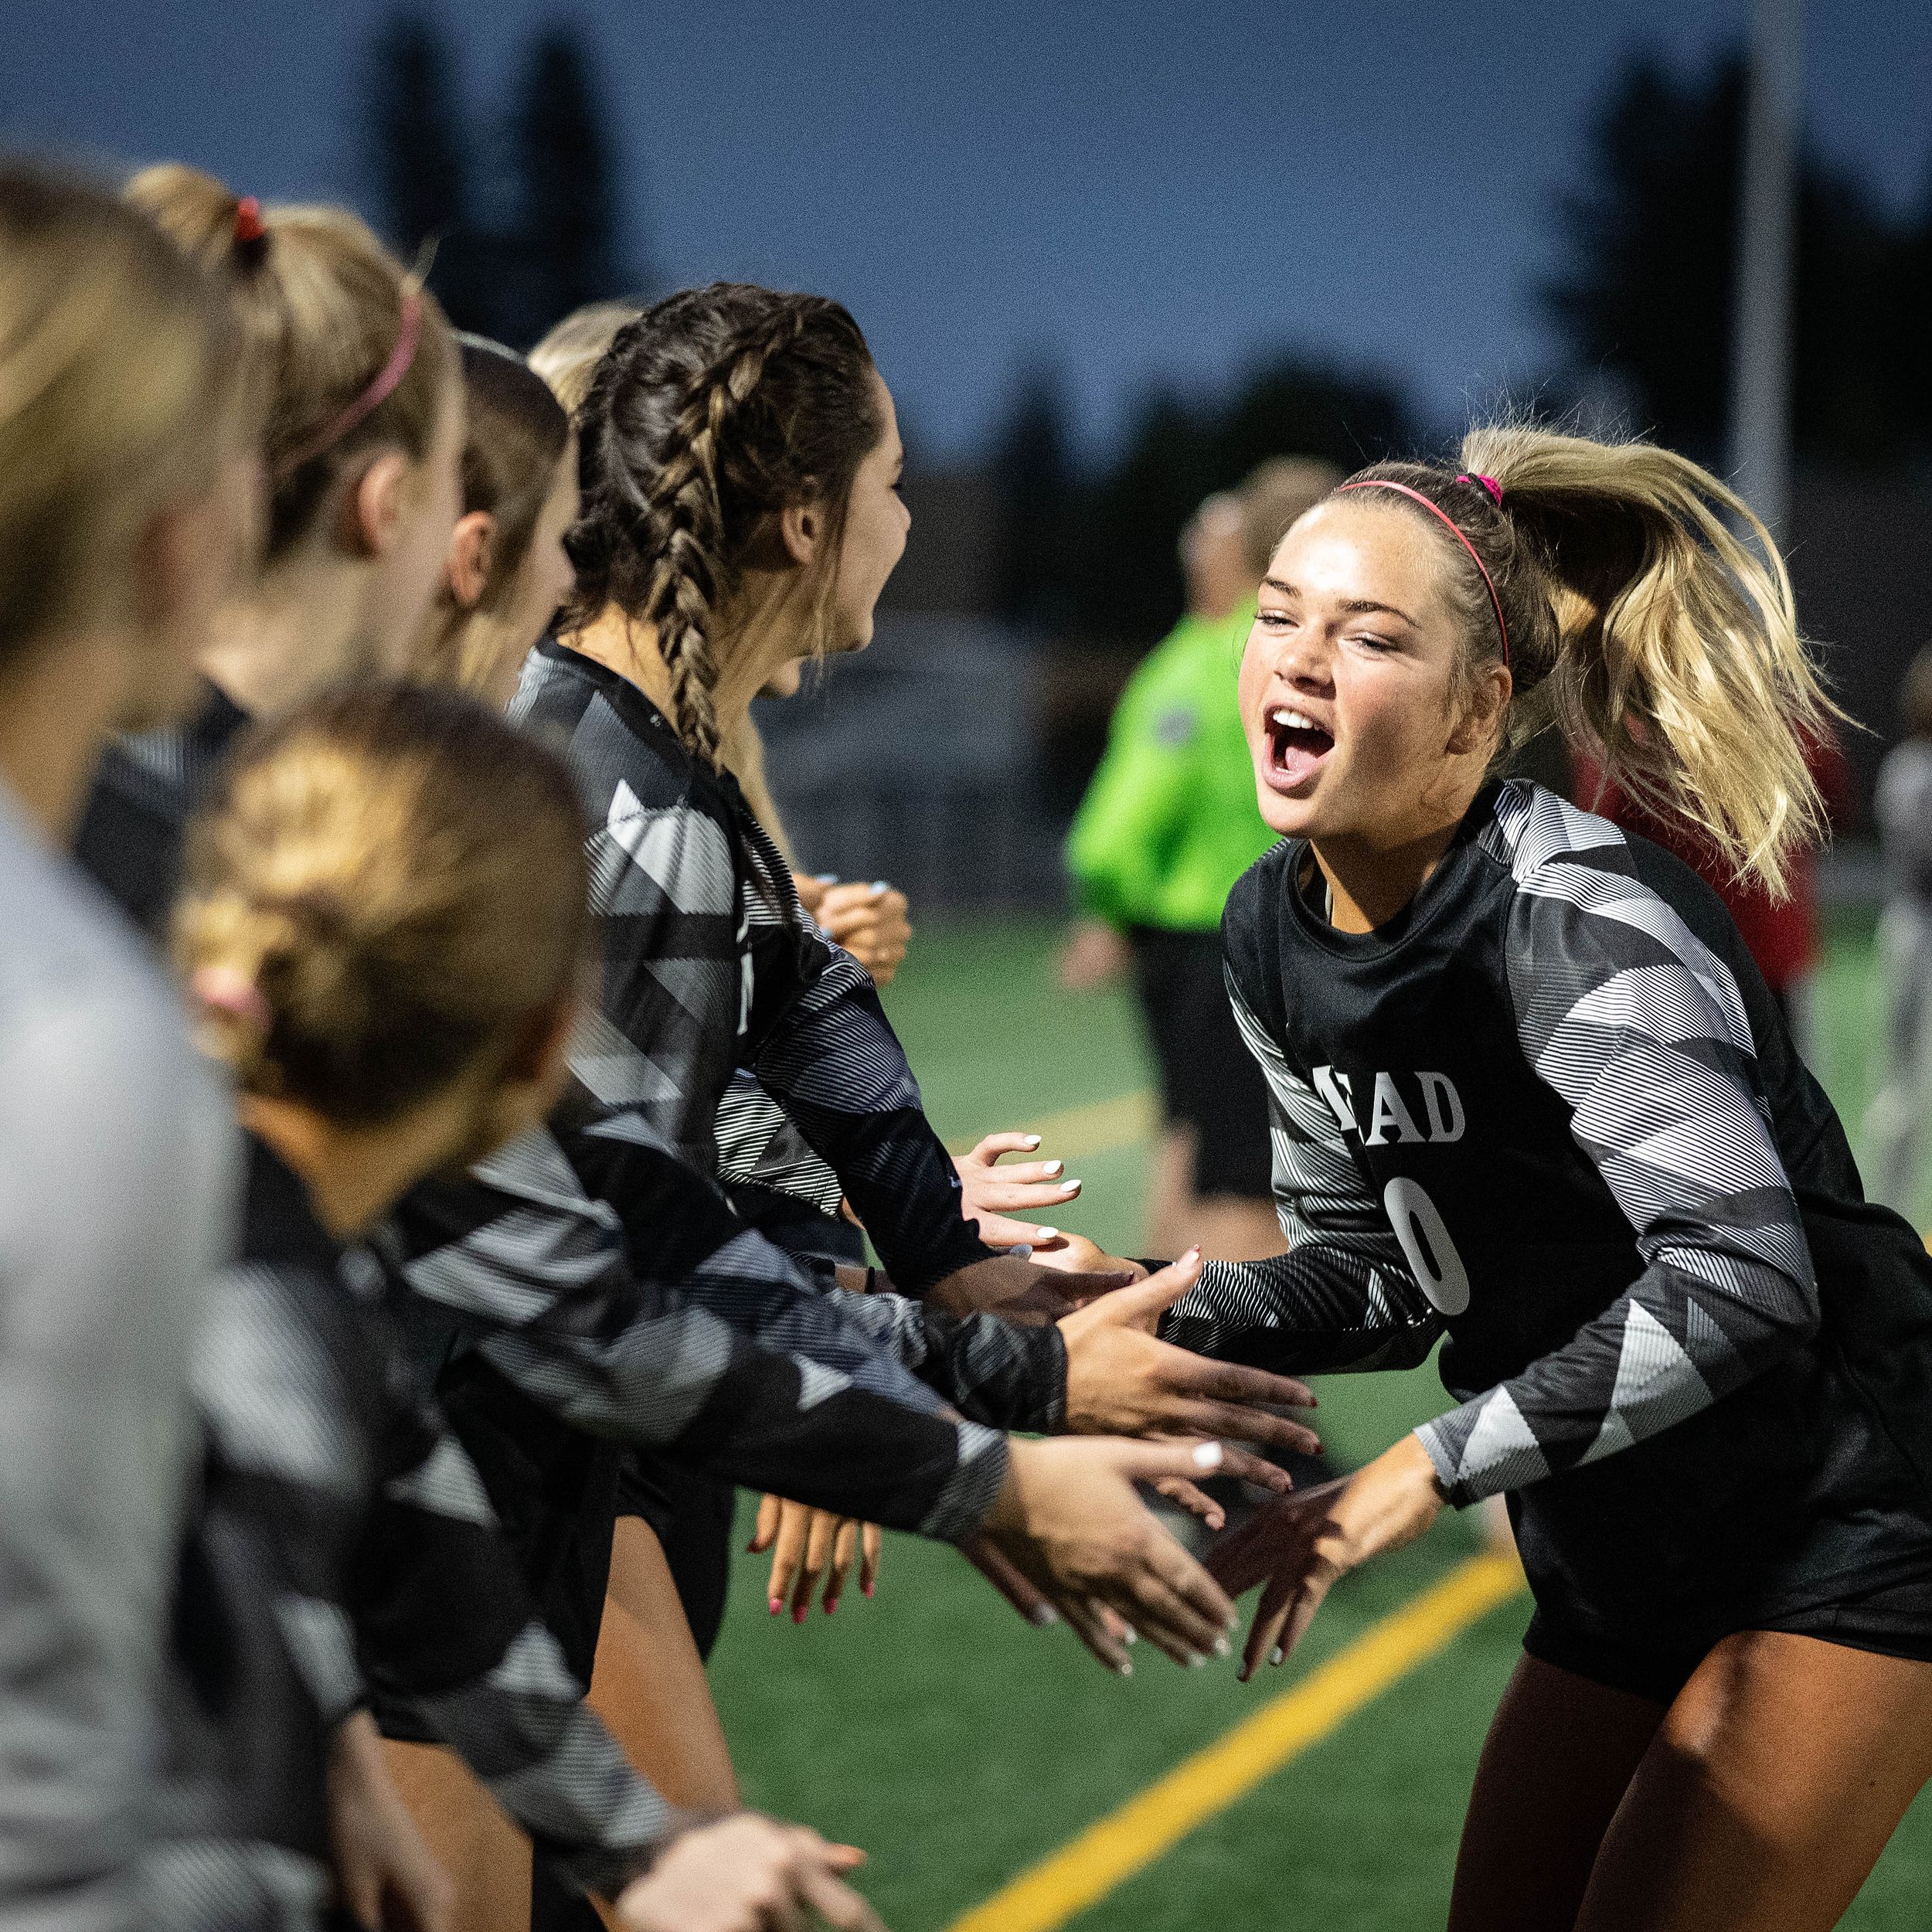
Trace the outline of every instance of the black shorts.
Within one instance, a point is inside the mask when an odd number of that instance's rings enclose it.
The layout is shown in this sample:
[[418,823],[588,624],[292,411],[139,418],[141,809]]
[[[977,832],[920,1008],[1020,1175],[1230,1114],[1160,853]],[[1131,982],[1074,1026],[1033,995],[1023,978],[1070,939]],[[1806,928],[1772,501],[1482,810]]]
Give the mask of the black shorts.
[[1200,1196],[1223,1196],[1263,1200],[1271,1199],[1270,1121],[1265,1081],[1236,1026],[1226,985],[1219,934],[1134,927],[1128,934],[1134,961],[1136,988],[1158,1069],[1165,1121],[1190,1127],[1195,1134],[1194,1192]]
[[731,1533],[736,1496],[736,1486],[672,1461],[650,1449],[636,1449],[624,1454],[617,1485],[614,1515],[638,1516],[648,1526],[659,1542],[700,1657],[707,1661],[720,1631],[726,1602],[731,1566]]
[[1665,1705],[1672,1702],[1712,1649],[1724,1638],[1744,1629],[1798,1634],[1864,1651],[1932,1663],[1932,1572],[1883,1585],[1795,1613],[1743,1619],[1714,1619],[1706,1625],[1597,1634],[1539,1610],[1533,1615],[1522,1641],[1525,1651],[1539,1661],[1597,1683]]

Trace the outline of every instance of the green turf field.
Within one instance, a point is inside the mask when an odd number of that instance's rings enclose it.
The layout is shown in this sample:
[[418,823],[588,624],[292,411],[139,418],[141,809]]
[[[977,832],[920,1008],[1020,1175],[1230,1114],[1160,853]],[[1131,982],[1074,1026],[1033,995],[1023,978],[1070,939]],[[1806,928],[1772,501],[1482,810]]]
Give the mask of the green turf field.
[[[1344,1582],[1291,1666],[1243,1688],[1227,1663],[1185,1673],[1145,1653],[1131,1682],[1107,1677],[1063,1631],[1029,1631],[951,1552],[889,1537],[879,1596],[797,1628],[767,1617],[760,1562],[741,1557],[732,1609],[712,1668],[717,1696],[750,1801],[869,1848],[866,1888],[895,1932],[936,1932],[1338,1651],[1478,1547],[1472,1525],[1451,1515],[1428,1539]],[[1527,1600],[1519,1598],[1485,1617],[1452,1645],[1073,1922],[1083,1932],[1151,1932],[1239,1923],[1396,1932],[1440,1926],[1467,1785],[1491,1709],[1517,1653]],[[1066,996],[1051,985],[1046,925],[988,922],[922,930],[890,1005],[938,1128],[954,1142],[1134,1092],[1144,1077],[1126,997]],[[1819,987],[1818,1069],[1851,1121],[1869,1097],[1876,1021],[1869,936],[1853,928],[1836,934]],[[1319,1421],[1344,1460],[1365,1459],[1444,1402],[1431,1370],[1326,1382]],[[1135,1250],[1141,1148],[1107,1145],[1105,1114],[1087,1113],[1071,1170],[1086,1182],[1082,1208],[1063,1217],[1118,1252]],[[1932,1798],[1909,1818],[1845,1924],[1862,1932],[1920,1932],[1932,1920]]]

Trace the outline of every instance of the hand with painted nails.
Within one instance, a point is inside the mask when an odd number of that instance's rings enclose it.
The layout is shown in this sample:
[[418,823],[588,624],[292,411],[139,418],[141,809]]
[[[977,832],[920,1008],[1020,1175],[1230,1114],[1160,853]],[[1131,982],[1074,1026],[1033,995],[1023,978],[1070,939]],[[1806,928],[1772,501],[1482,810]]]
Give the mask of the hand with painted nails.
[[832,883],[823,886],[811,914],[827,936],[851,954],[882,988],[891,983],[907,951],[911,935],[906,896],[882,880],[871,883]]
[[1244,1648],[1240,1675],[1245,1682],[1265,1660],[1277,1665],[1292,1654],[1325,1597],[1341,1576],[1374,1556],[1415,1540],[1432,1525],[1445,1504],[1433,1464],[1419,1438],[1411,1434],[1351,1476],[1270,1503],[1209,1552],[1206,1567],[1232,1597],[1267,1580]]
[[624,1932],[800,1932],[808,1923],[821,1923],[844,1932],[885,1932],[882,1923],[865,1900],[842,1882],[842,1876],[864,1862],[864,1854],[852,1847],[829,1843],[814,1832],[749,1811],[682,1830],[658,1855],[648,1870],[625,1888],[615,1903],[613,1918]]
[[[1298,1380],[1240,1365],[1214,1361],[1157,1338],[1158,1318],[1192,1287],[1200,1274],[1201,1253],[1197,1249],[1145,1280],[1094,1298],[1058,1322],[1067,1355],[1065,1428],[1070,1432],[1134,1436],[1145,1438],[1220,1437],[1311,1455],[1320,1451],[1320,1438],[1304,1423],[1275,1412],[1315,1406],[1315,1393]],[[1290,1487],[1285,1473],[1260,1457],[1229,1447],[1221,1471],[1281,1492]],[[1170,1493],[1217,1527],[1218,1508],[1196,1492]]]
[[1004,1167],[996,1165],[1008,1154],[1036,1152],[1042,1145],[1039,1134],[1002,1131],[988,1135],[967,1154],[954,1157],[961,1182],[964,1216],[978,1222],[981,1240],[995,1248],[1025,1245],[1034,1254],[1043,1254],[1063,1247],[1069,1239],[1053,1226],[1039,1226],[1007,1218],[1015,1212],[1050,1214],[1077,1199],[1083,1182],[1066,1177],[1061,1161],[1025,1162]]
[[1213,1442],[1156,1445],[1115,1440],[1062,1438],[1041,1441],[1015,1439],[1010,1444],[1007,1477],[981,1533],[1039,1589],[1097,1658],[1122,1675],[1131,1674],[1124,1623],[1180,1664],[1199,1663],[1210,1653],[1225,1654],[1235,1611],[1223,1591],[1158,1522],[1136,1492],[1134,1485],[1214,1474],[1223,1464],[1222,1445]]
[[761,1498],[754,1534],[748,1546],[750,1553],[774,1553],[767,1594],[770,1614],[776,1617],[788,1610],[794,1624],[805,1622],[815,1593],[823,1579],[822,1605],[825,1615],[835,1613],[856,1558],[859,1566],[859,1584],[868,1600],[876,1594],[883,1540],[879,1528],[768,1495]]

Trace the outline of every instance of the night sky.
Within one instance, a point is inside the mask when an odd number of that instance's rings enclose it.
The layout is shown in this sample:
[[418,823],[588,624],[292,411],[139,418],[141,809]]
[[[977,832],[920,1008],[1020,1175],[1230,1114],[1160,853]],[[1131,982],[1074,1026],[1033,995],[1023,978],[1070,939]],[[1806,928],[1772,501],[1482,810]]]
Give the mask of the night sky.
[[[1549,357],[1532,291],[1553,259],[1554,196],[1577,165],[1589,111],[1626,51],[1645,43],[1689,62],[1741,32],[1743,0],[1346,0],[1315,6],[1128,0],[1107,6],[902,0],[876,7],[762,0],[680,7],[639,0],[557,7],[527,0],[444,0],[479,138],[500,117],[522,42],[536,22],[560,15],[582,25],[600,58],[604,102],[624,156],[634,244],[661,286],[731,274],[835,294],[855,310],[926,448],[963,453],[985,436],[1024,366],[1050,357],[1066,371],[1087,439],[1100,442],[1153,381],[1217,383],[1271,347],[1389,371],[1436,419],[1532,382]],[[0,128],[9,144],[51,145],[118,162],[179,156],[264,196],[368,197],[356,125],[364,60],[386,0],[8,0],[0,53]],[[1811,138],[1902,209],[1932,184],[1932,7],[1923,0],[1811,0],[1807,107]]]

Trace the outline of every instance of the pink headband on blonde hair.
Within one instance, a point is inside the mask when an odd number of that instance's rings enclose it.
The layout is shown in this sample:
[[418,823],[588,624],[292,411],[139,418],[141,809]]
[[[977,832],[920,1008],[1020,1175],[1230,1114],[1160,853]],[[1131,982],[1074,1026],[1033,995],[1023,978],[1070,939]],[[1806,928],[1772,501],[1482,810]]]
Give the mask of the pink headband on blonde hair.
[[[1417,502],[1441,522],[1458,540],[1474,562],[1488,592],[1498,625],[1504,665],[1507,668],[1510,662],[1509,636],[1500,600],[1490,573],[1464,532],[1446,512],[1425,495],[1407,485],[1389,479],[1369,478],[1339,485],[1337,492],[1375,487],[1396,492]],[[1501,490],[1491,478],[1458,478],[1458,481],[1473,481],[1488,487],[1500,505]]]
[[388,359],[357,397],[321,431],[276,464],[277,480],[283,480],[345,438],[393,393],[411,368],[420,343],[423,310],[420,294],[410,289],[401,298],[399,335]]

